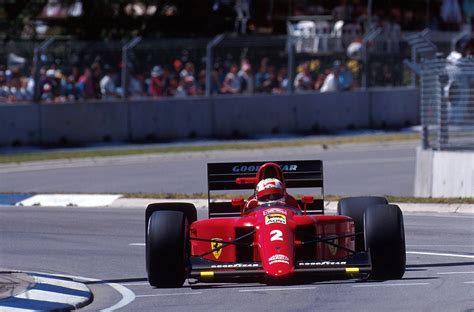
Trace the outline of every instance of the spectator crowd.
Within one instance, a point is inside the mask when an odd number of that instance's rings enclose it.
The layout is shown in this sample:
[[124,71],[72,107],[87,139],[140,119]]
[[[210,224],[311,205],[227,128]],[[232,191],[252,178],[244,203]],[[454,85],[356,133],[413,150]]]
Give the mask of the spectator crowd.
[[[323,28],[316,28],[327,34],[341,32],[342,43],[340,52],[347,50],[347,55],[350,59],[346,61],[329,60],[313,51],[313,59],[297,62],[293,79],[289,82],[288,68],[280,62],[265,57],[258,59],[236,58],[232,61],[218,62],[211,69],[209,90],[212,95],[269,93],[274,94],[289,92],[291,86],[295,92],[313,92],[346,91],[358,87],[361,79],[361,36],[368,28],[380,28],[385,48],[394,55],[400,54],[398,42],[391,39],[400,37],[402,30],[421,30],[420,26],[435,30],[460,30],[463,24],[474,25],[474,1],[460,0],[443,0],[427,2],[423,12],[431,12],[427,16],[420,14],[421,6],[404,6],[408,1],[388,5],[374,3],[369,24],[367,5],[362,1],[340,0],[331,2],[307,1],[295,3],[291,10],[294,17],[330,15],[333,25],[323,20],[314,24]],[[0,102],[36,101],[49,102],[62,102],[74,100],[112,99],[125,97],[138,98],[184,97],[205,95],[207,79],[203,64],[184,58],[177,58],[171,61],[130,68],[125,89],[122,83],[122,65],[99,59],[95,61],[87,61],[88,66],[61,66],[59,62],[44,66],[37,71],[19,66],[0,65]],[[401,84],[402,70],[389,59],[373,63],[369,66],[368,79],[376,82],[371,85],[386,86]],[[58,0],[48,0],[40,14],[42,18],[77,17],[84,16],[83,0],[62,1]],[[236,21],[235,28],[247,33],[259,33],[249,10],[251,1],[235,1]],[[145,6],[143,1],[133,1],[123,7],[125,14],[132,16],[153,15],[158,8],[154,5]],[[213,10],[228,6],[234,1],[215,0]],[[374,50],[378,46],[371,41],[369,48]],[[324,40],[317,44],[323,46]],[[328,48],[323,51],[334,52]]]
[[[95,62],[90,66],[80,69],[77,65],[65,70],[55,65],[41,67],[38,76],[37,99],[43,102],[62,102],[74,100],[107,99],[122,98],[125,92],[122,86],[122,73],[120,64],[114,67],[100,62]],[[184,62],[180,59],[176,59],[169,65],[155,65],[146,71],[130,70],[128,80],[127,96],[133,98],[150,97],[154,98],[167,97],[184,97],[205,95],[206,87],[206,73],[204,69],[196,70],[196,65],[192,61]],[[271,62],[269,58],[265,57],[253,66],[248,59],[244,59],[237,63],[231,63],[226,66],[217,64],[212,68],[210,91],[211,95],[253,94],[257,93],[278,94],[288,92],[290,83],[288,79],[288,71],[286,66],[277,66]],[[295,76],[292,82],[295,92],[304,92],[317,91],[322,92],[351,90],[354,86],[353,71],[349,70],[347,66],[339,61],[324,67],[318,59],[301,63],[297,66]],[[28,76],[23,75],[19,67],[6,68],[0,65],[0,102],[34,101],[36,84],[33,69]]]

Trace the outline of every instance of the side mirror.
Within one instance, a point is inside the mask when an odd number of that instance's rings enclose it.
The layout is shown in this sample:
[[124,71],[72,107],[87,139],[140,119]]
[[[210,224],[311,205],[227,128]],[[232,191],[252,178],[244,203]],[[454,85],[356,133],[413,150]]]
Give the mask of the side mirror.
[[303,196],[301,200],[303,204],[313,204],[314,202],[314,197],[312,196]]
[[307,207],[307,205],[314,203],[314,197],[312,196],[303,196],[301,200],[304,205],[304,215],[306,215]]
[[244,199],[242,198],[232,198],[231,203],[233,207],[239,207],[241,215],[243,215],[243,211],[245,203]]
[[244,199],[242,198],[232,198],[231,203],[233,207],[242,207],[244,204]]
[[239,177],[241,178],[236,178],[236,181],[235,179],[236,184],[257,184],[258,182],[257,178],[255,177]]

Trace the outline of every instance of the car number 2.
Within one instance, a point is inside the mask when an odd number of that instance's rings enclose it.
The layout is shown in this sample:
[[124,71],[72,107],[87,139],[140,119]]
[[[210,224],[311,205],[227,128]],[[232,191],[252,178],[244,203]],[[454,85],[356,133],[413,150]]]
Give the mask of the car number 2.
[[281,230],[272,230],[270,233],[271,237],[270,241],[283,241],[283,237],[282,239],[283,234]]

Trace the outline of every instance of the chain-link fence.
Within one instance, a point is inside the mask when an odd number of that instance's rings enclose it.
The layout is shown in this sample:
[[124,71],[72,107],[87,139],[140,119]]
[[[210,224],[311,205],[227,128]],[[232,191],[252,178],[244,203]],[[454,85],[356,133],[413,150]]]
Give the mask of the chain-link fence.
[[[362,87],[393,86],[409,85],[410,81],[401,61],[411,53],[403,42],[388,42],[382,38],[372,38],[367,44],[367,52],[357,45],[355,50],[348,51],[348,42],[333,42],[327,48],[313,51],[302,49],[292,36],[268,36],[256,37],[221,35],[214,38],[180,39],[147,39],[135,38],[129,41],[90,42],[50,39],[44,42],[23,42],[11,43],[0,46],[0,102],[27,101],[57,102],[75,100],[176,96],[212,96],[224,94],[245,94],[338,91],[350,90]],[[326,78],[335,72],[345,79],[342,88],[323,88]]]
[[423,142],[424,148],[430,148],[438,150],[474,150],[474,93],[470,91],[474,86],[474,58],[464,58],[447,60],[443,57],[426,60],[421,63],[421,118],[423,130]]

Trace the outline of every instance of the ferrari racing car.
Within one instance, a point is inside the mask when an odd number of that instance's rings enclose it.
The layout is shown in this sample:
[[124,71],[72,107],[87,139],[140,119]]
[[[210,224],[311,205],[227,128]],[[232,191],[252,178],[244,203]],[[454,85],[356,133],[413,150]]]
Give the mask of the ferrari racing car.
[[[301,160],[295,161],[219,163],[208,163],[208,219],[198,220],[195,205],[188,203],[151,203],[146,210],[146,267],[150,285],[157,287],[181,287],[186,279],[193,283],[251,280],[267,283],[289,283],[301,279],[312,281],[335,278],[401,279],[404,275],[406,260],[404,228],[402,212],[398,206],[389,204],[385,198],[372,196],[344,198],[338,202],[337,215],[326,215],[324,210],[323,164],[321,160]],[[238,195],[230,200],[215,200],[215,193],[249,192],[247,199]],[[289,189],[312,189],[316,194],[295,198],[288,193]]]

